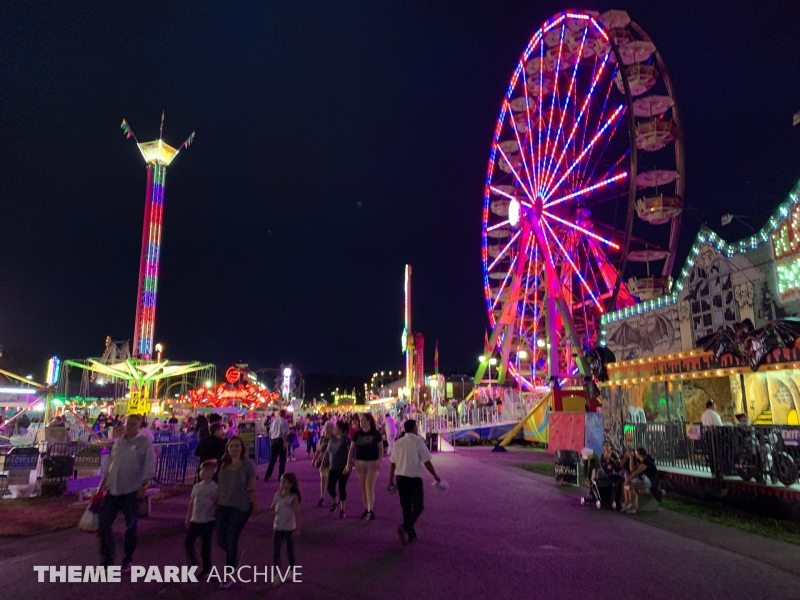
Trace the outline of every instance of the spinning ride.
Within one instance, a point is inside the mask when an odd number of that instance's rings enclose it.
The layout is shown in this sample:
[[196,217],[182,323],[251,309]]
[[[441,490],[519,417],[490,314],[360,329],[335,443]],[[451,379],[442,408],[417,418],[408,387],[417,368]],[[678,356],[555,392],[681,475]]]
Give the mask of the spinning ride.
[[[482,226],[484,291],[493,332],[485,352],[499,352],[498,381],[510,374],[524,390],[542,389],[548,380],[557,387],[572,378],[590,375],[584,352],[598,343],[601,314],[635,304],[636,297],[665,286],[675,258],[683,200],[683,152],[681,128],[672,85],[661,56],[651,38],[623,11],[596,12],[569,11],[556,14],[533,35],[512,75],[496,126],[487,171]],[[635,290],[624,283],[622,275],[640,275]],[[662,262],[661,277],[650,276],[650,262]],[[476,384],[483,378],[484,363],[476,376]],[[647,274],[641,272],[640,261],[647,263]]]

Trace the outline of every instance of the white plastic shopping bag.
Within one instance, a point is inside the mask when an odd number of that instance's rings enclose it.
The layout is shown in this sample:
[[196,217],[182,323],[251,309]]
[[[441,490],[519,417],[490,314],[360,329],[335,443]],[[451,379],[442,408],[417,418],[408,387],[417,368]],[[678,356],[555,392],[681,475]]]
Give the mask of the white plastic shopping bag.
[[79,530],[87,533],[93,533],[98,531],[99,527],[99,513],[92,511],[90,506],[88,507],[82,516],[79,522],[78,527]]

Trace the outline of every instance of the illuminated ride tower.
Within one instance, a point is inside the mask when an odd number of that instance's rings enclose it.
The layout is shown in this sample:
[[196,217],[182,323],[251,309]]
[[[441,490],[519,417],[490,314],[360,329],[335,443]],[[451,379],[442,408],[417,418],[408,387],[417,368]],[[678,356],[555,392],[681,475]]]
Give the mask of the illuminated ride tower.
[[133,346],[134,358],[149,361],[153,353],[154,327],[159,266],[166,170],[182,148],[186,148],[194,142],[194,131],[181,146],[177,149],[165,143],[162,138],[163,132],[164,114],[162,113],[159,140],[140,143],[125,119],[120,126],[127,138],[134,138],[146,162],[147,170],[147,181],[137,300],[136,319]]

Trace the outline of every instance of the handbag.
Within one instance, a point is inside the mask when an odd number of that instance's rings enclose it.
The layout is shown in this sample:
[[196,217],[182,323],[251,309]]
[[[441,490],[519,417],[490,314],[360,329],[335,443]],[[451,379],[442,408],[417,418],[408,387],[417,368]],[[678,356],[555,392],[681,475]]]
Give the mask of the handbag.
[[312,436],[312,432],[308,430],[307,430],[302,433],[302,440],[304,441],[308,441],[310,440]]

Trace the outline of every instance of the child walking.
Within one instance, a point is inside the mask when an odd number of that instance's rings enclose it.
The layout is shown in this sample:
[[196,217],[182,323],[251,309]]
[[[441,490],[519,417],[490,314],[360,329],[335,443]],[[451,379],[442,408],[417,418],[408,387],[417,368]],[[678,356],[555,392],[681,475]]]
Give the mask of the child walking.
[[185,542],[185,548],[188,560],[191,565],[197,564],[194,549],[197,538],[201,538],[202,571],[199,577],[205,577],[211,570],[211,549],[214,524],[215,501],[217,486],[213,479],[218,463],[214,460],[208,460],[201,464],[200,473],[201,481],[193,486],[185,524],[188,530]]
[[299,441],[296,428],[297,427],[291,426],[287,438],[287,459],[291,462],[295,462],[295,450],[299,445]]
[[294,537],[300,535],[301,527],[301,520],[300,505],[302,498],[297,477],[292,473],[286,473],[281,477],[279,490],[274,497],[270,510],[275,510],[273,541],[273,566],[280,566],[280,557],[283,540],[286,541],[287,554],[290,568],[295,566]]

